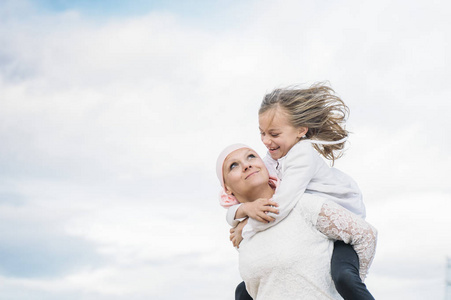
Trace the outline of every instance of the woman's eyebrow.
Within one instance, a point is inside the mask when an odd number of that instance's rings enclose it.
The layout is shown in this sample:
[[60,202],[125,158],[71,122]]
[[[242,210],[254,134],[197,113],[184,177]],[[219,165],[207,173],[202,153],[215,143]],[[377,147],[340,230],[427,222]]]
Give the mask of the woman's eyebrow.
[[254,150],[249,150],[246,154],[245,156],[247,157],[251,154],[252,154],[256,157],[259,157],[256,151]]
[[233,156],[228,158],[224,161],[224,165],[228,166],[228,167],[232,164],[238,161],[239,159],[236,157]]
[[228,160],[224,163],[225,171],[227,174],[231,171],[230,168],[233,163],[235,163],[235,161],[232,161]]
[[225,161],[225,165],[228,166],[232,165],[231,164],[235,162],[235,159],[228,159]]

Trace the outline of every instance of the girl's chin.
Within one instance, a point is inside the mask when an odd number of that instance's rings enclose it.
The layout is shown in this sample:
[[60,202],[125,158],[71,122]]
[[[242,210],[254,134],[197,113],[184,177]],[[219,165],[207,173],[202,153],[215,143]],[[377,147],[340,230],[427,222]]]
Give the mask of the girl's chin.
[[279,150],[275,150],[274,152],[270,152],[270,157],[271,155],[272,159],[277,160],[280,158],[281,158],[281,156]]

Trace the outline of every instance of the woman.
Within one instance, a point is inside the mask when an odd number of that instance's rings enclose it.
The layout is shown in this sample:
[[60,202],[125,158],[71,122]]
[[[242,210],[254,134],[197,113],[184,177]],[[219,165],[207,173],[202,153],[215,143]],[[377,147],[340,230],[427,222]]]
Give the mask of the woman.
[[[335,288],[330,273],[330,264],[334,240],[341,240],[352,245],[357,253],[360,263],[360,275],[364,278],[374,255],[376,243],[376,230],[370,225],[358,217],[336,204],[320,197],[308,194],[298,195],[296,208],[283,221],[264,231],[255,234],[252,238],[242,241],[239,248],[239,266],[240,272],[250,296],[254,299],[266,299],[270,300],[285,299],[342,299]],[[230,197],[234,197],[241,203],[251,202],[263,198],[271,198],[275,192],[274,185],[263,162],[254,150],[244,145],[227,147],[218,158],[217,166],[218,178],[225,191]]]

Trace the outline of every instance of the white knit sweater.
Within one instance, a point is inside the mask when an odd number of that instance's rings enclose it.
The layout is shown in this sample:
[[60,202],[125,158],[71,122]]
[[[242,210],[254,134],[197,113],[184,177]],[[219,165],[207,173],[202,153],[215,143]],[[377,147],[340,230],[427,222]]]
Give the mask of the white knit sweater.
[[310,194],[305,194],[287,217],[276,225],[266,230],[259,232],[250,238],[242,241],[239,250],[239,269],[248,291],[254,300],[335,299],[342,299],[335,288],[330,275],[330,264],[333,247],[333,239],[340,239],[353,245],[359,257],[361,265],[361,276],[364,278],[374,255],[376,244],[376,230],[362,219],[334,203]]

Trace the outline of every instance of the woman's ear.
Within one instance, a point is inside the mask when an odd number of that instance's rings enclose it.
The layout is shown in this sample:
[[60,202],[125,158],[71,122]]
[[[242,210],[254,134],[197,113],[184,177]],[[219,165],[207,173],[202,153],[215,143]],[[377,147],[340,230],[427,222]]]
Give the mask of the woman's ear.
[[227,193],[225,194],[232,195],[234,194],[232,192],[227,185],[224,185],[224,191]]
[[308,131],[308,127],[299,127],[298,137],[303,138],[301,137],[305,136]]

